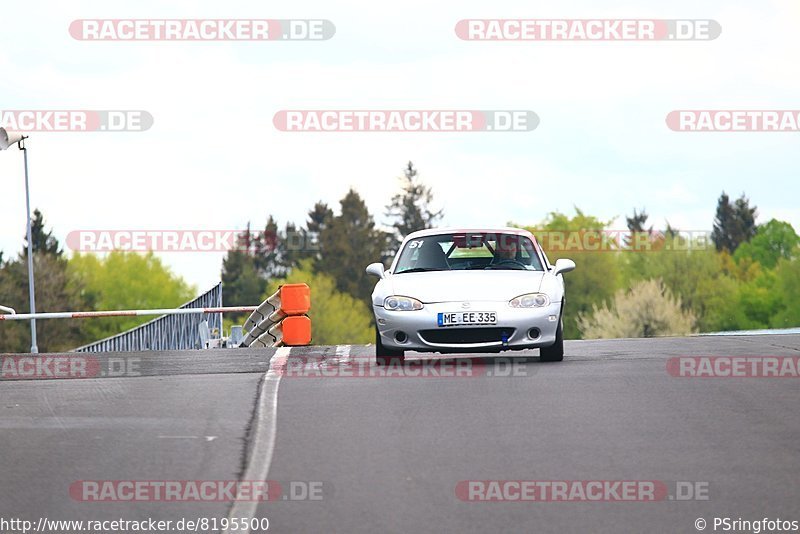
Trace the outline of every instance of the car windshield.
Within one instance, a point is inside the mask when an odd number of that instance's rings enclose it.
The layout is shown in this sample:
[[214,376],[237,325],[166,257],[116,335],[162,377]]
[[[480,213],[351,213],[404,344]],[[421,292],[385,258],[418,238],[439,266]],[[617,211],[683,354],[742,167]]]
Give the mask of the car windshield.
[[401,252],[395,270],[395,274],[416,272],[455,270],[519,270],[544,271],[543,267],[532,241],[527,236],[508,233],[479,233],[457,233],[433,235],[411,240],[407,242]]

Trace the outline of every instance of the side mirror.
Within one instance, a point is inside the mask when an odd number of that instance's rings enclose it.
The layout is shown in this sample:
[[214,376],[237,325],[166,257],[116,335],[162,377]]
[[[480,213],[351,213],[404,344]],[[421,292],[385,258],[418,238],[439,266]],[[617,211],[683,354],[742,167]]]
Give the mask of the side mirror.
[[377,262],[371,264],[366,267],[366,273],[377,277],[383,279],[385,276],[384,264]]
[[553,271],[553,275],[556,275],[572,271],[577,267],[573,260],[563,258],[557,260]]

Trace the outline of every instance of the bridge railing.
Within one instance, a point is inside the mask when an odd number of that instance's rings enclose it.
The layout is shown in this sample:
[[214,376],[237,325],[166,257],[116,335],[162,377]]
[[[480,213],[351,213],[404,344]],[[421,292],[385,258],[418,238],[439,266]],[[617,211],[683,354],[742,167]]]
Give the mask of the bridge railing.
[[[222,314],[213,310],[202,312],[198,312],[169,314],[159,317],[130,330],[74,349],[77,352],[104,352],[158,350],[178,350],[203,348],[200,325],[207,321],[209,330],[222,332]],[[181,306],[179,310],[222,308],[222,282],[207,292]]]

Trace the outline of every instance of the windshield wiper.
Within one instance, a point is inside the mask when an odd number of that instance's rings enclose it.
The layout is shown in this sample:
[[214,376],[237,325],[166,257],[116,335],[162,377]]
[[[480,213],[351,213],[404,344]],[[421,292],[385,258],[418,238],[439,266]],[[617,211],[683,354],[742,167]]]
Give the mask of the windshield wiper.
[[397,272],[396,274],[412,273],[421,272],[442,271],[446,269],[430,268],[428,268],[418,267]]

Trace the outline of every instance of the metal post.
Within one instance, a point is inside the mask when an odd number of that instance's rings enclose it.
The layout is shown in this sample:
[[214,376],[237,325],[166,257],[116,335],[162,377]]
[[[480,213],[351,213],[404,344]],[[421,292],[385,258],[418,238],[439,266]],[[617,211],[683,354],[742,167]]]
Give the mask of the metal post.
[[[35,290],[33,264],[32,223],[30,212],[30,198],[29,189],[28,166],[27,150],[24,144],[25,136],[19,143],[19,147],[23,152],[24,156],[25,178],[26,201],[27,221],[27,240],[28,262],[29,295],[30,305],[30,313],[36,313],[35,302]],[[38,353],[36,326],[36,319],[32,318],[30,323],[31,327],[31,353]]]

